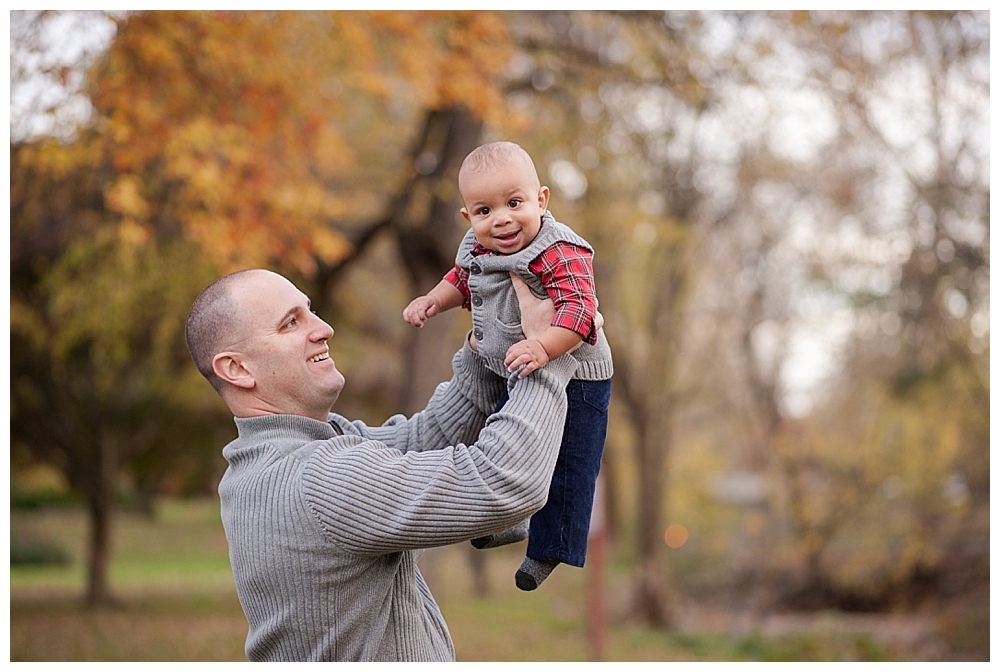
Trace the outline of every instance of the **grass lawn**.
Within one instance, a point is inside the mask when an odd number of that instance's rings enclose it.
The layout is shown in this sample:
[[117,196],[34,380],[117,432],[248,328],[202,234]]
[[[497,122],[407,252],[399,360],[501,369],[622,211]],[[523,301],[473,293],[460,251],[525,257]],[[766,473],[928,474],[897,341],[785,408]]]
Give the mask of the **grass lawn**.
[[11,513],[12,532],[37,535],[66,547],[76,561],[67,566],[11,566],[10,654],[13,661],[244,661],[243,646],[247,628],[235,591],[216,505],[206,502],[164,502],[155,519],[125,513],[115,517],[115,550],[110,579],[120,603],[111,609],[85,610],[81,605],[85,576],[83,563],[86,520],[83,510],[59,509]]
[[[77,560],[66,566],[12,565],[10,583],[10,661],[244,661],[243,645],[247,627],[235,593],[216,503],[167,501],[159,507],[155,520],[122,512],[115,520],[115,550],[110,579],[120,603],[116,607],[91,611],[82,608],[85,516],[79,509],[11,511],[11,532],[57,542]],[[594,639],[587,630],[587,570],[559,567],[539,590],[527,594],[515,588],[512,578],[523,554],[523,545],[483,552],[487,590],[484,596],[475,595],[470,546],[465,544],[429,551],[420,563],[451,629],[459,661],[590,661]],[[893,652],[866,634],[828,628],[788,637],[764,637],[756,632],[734,637],[724,632],[686,628],[681,634],[667,634],[625,624],[617,605],[625,589],[611,581],[606,594],[612,618],[605,635],[605,660],[618,661],[863,660],[888,660]]]

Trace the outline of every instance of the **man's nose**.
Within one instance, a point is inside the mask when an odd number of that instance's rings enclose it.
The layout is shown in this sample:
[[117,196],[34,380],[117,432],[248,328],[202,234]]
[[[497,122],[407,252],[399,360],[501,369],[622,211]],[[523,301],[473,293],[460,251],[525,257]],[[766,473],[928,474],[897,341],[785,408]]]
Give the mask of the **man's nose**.
[[316,315],[314,313],[315,322],[312,335],[313,339],[318,341],[323,340],[327,340],[333,336],[334,330],[330,325]]

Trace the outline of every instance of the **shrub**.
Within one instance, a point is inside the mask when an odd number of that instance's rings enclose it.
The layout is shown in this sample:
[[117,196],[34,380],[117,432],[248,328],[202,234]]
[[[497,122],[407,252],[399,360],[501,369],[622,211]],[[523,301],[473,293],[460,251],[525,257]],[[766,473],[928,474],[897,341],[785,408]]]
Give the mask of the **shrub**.
[[11,534],[10,559],[11,565],[67,565],[73,561],[71,554],[64,548],[58,544],[49,540],[38,538],[21,538],[20,535]]

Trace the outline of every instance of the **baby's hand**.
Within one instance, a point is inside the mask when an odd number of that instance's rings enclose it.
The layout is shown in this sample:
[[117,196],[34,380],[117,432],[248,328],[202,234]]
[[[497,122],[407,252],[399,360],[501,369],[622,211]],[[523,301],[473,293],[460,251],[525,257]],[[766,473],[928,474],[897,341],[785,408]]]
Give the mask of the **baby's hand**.
[[509,348],[506,354],[505,363],[509,371],[514,372],[520,365],[525,365],[518,377],[523,378],[535,370],[544,367],[549,361],[549,357],[540,341],[530,339],[520,341]]
[[403,312],[403,317],[405,321],[421,329],[428,318],[432,317],[440,312],[440,302],[435,298],[428,295],[415,298]]

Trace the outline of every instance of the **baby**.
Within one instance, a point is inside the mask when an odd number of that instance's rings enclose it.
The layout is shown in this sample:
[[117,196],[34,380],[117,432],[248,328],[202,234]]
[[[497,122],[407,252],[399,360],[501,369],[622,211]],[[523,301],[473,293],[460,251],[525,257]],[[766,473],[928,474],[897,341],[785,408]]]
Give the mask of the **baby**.
[[[476,347],[492,371],[504,377],[522,367],[518,374],[521,378],[570,351],[580,364],[567,389],[568,406],[564,434],[546,505],[528,521],[498,534],[472,540],[476,548],[490,548],[529,538],[526,556],[514,578],[521,590],[535,590],[559,563],[584,566],[594,490],[604,448],[613,369],[612,356],[602,329],[594,322],[598,311],[590,244],[547,212],[549,189],[541,185],[531,157],[515,143],[499,142],[481,146],[467,156],[459,172],[459,190],[464,204],[461,213],[472,226],[458,249],[455,267],[426,295],[414,299],[403,312],[404,319],[418,328],[439,312],[461,307],[471,310]],[[536,296],[552,298],[556,311],[550,326],[536,339],[526,340],[520,328],[520,315],[510,273],[522,278]],[[496,409],[500,410],[508,398],[505,392]]]

